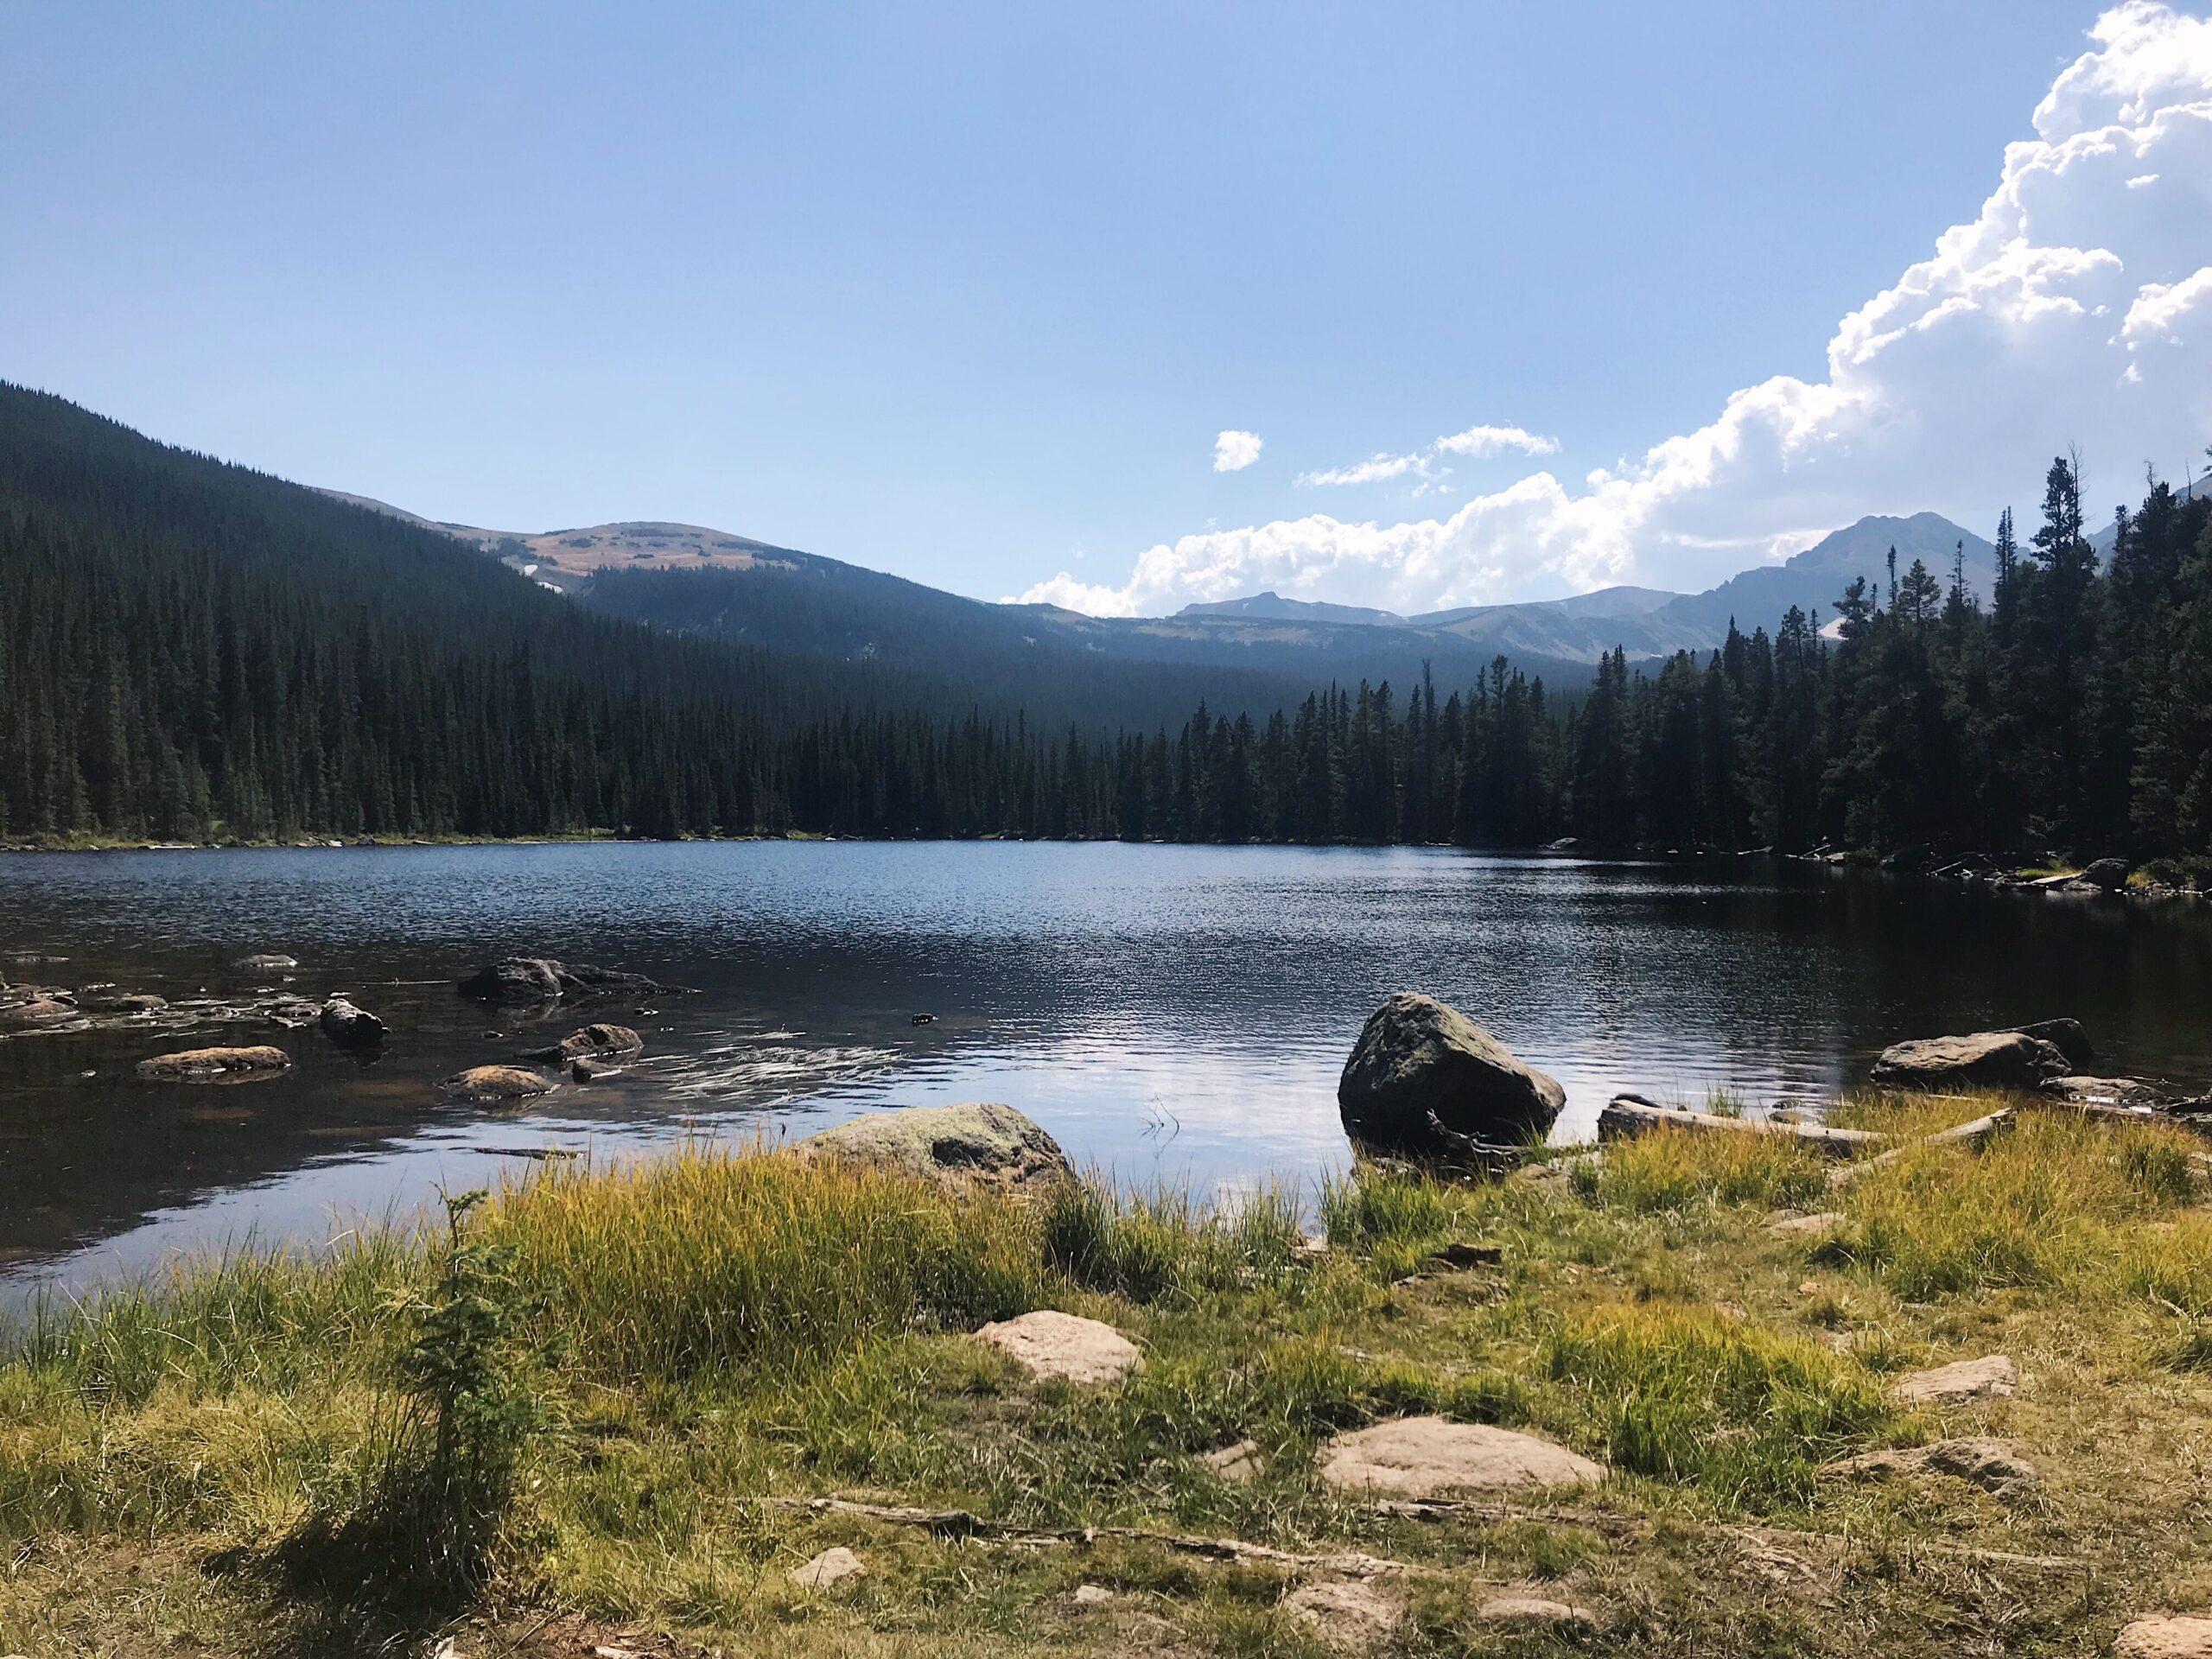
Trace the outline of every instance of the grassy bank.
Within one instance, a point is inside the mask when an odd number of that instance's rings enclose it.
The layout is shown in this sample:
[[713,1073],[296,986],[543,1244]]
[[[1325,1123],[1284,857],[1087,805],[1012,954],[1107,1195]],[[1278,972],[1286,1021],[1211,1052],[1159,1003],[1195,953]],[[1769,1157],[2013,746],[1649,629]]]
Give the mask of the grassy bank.
[[[704,1651],[770,1655],[1313,1654],[1326,1650],[1284,1599],[1320,1568],[1182,1548],[1193,1534],[1307,1555],[1356,1549],[1399,1565],[1382,1582],[1404,1617],[1382,1651],[1428,1655],[1620,1651],[1669,1655],[2101,1653],[2133,1611],[2212,1604],[2202,1486],[2212,1438],[2212,1225],[2198,1141],[2174,1131],[2031,1114],[1984,1150],[1916,1150],[1832,1189],[1827,1164],[1781,1141],[1666,1134],[1475,1188],[1375,1173],[1315,1194],[1332,1248],[1300,1249],[1290,1193],[1216,1213],[1173,1195],[1136,1201],[1081,1186],[1029,1206],[789,1158],[694,1153],[639,1168],[549,1167],[442,1233],[359,1235],[315,1257],[235,1257],[40,1321],[0,1370],[0,1652],[108,1655],[400,1652],[453,1635],[463,1654]],[[1539,1431],[1613,1466],[1591,1492],[1412,1518],[1329,1491],[1314,1478],[1316,1447],[1338,1430],[1418,1410]],[[1146,1369],[1103,1391],[1033,1385],[965,1335],[984,1321],[1049,1306],[1109,1320],[1141,1344]],[[1872,1449],[1983,1433],[2009,1440],[2043,1477],[2006,1501],[1950,1478],[1843,1481],[1822,1465]],[[1997,1351],[2019,1364],[2018,1394],[1943,1408],[1899,1407],[1888,1385],[1905,1368]],[[805,1504],[820,1496],[969,1513],[1028,1536],[974,1538]],[[1596,1628],[1499,1626],[1478,1610],[1504,1591],[1588,1608]],[[1923,1128],[1980,1115],[1985,1099],[1912,1106],[1872,1098],[1848,1109],[1859,1124]],[[790,1569],[832,1544],[853,1548],[868,1571],[826,1591],[793,1584]],[[1258,1443],[1257,1479],[1224,1479],[1205,1457],[1243,1439]],[[1499,1265],[1446,1270],[1429,1259],[1448,1242],[1498,1245]],[[442,1459],[437,1407],[459,1380],[474,1413]],[[1777,1231],[1777,1211],[1839,1211],[1830,1229]]]

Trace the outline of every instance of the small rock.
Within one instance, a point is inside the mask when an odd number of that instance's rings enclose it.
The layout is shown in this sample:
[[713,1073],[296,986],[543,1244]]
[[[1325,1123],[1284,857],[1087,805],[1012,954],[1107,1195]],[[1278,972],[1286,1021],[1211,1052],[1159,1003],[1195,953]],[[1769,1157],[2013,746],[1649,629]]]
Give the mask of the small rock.
[[1483,1491],[1594,1484],[1605,1477],[1603,1466],[1548,1440],[1492,1426],[1460,1423],[1432,1415],[1395,1420],[1334,1437],[1323,1447],[1319,1474],[1325,1482],[1341,1489],[1372,1489],[1419,1499],[1454,1490]]
[[441,1087],[450,1093],[478,1099],[514,1099],[543,1095],[552,1087],[549,1081],[540,1074],[513,1065],[487,1065],[469,1068],[441,1082]]
[[1404,1613],[1399,1600],[1374,1583],[1350,1580],[1321,1582],[1300,1586],[1285,1598],[1284,1605],[1300,1622],[1328,1643],[1344,1649],[1362,1649],[1376,1644],[1395,1631]]
[[1803,1215],[1781,1217],[1769,1222],[1769,1231],[1778,1236],[1821,1237],[1834,1231],[1843,1225],[1846,1218],[1840,1212],[1824,1211]]
[[1107,1603],[1113,1599],[1113,1592],[1106,1586],[1085,1582],[1073,1591],[1073,1599],[1077,1604],[1084,1605],[1096,1605]]
[[569,1071],[572,1080],[582,1083],[593,1080],[600,1075],[600,1068],[588,1059],[578,1057],[570,1062]]
[[1992,1355],[1905,1374],[1894,1382],[1891,1393],[1904,1404],[1942,1404],[1985,1396],[2005,1396],[2015,1393],[2019,1376],[2013,1362],[2003,1355]]
[[2114,1642],[2113,1652],[2117,1659],[2212,1659],[2212,1618],[2200,1616],[2157,1615],[2136,1619],[2121,1630]]
[[382,1020],[342,996],[333,996],[321,1006],[317,1020],[325,1036],[339,1047],[355,1050],[380,1046],[385,1039],[385,1027]]
[[296,959],[289,956],[278,954],[253,954],[237,958],[232,965],[238,970],[251,972],[283,972],[297,969],[299,964]]
[[937,1018],[933,1014],[918,1013],[910,1016],[910,1024],[916,1027],[925,1027],[934,1023]]
[[793,1570],[789,1576],[794,1583],[809,1589],[825,1589],[846,1579],[864,1575],[867,1570],[864,1563],[849,1548],[834,1547],[820,1553]]
[[235,1047],[218,1046],[168,1053],[140,1062],[137,1069],[140,1078],[160,1082],[212,1082],[240,1081],[276,1075],[291,1065],[290,1057],[283,1050],[267,1045]]
[[2170,1096],[2158,1084],[2134,1077],[2106,1077],[2075,1074],[2047,1080],[2040,1088],[2043,1094],[2075,1105],[2134,1110],[2160,1110],[2169,1103]]
[[1424,1266],[1459,1270],[1502,1264],[1503,1250],[1501,1246],[1454,1242],[1445,1245],[1427,1258]]
[[1261,1471],[1261,1448],[1256,1441],[1247,1439],[1206,1454],[1200,1461],[1217,1478],[1239,1484],[1247,1483],[1257,1478]]
[[81,1019],[83,1014],[66,992],[35,994],[0,1007],[0,1030],[35,1030]]
[[1593,1626],[1596,1616],[1587,1609],[1540,1597],[1508,1595],[1491,1598],[1482,1604],[1475,1616],[1484,1622],[1499,1624]]
[[1963,1480],[2002,1498],[2014,1497],[2033,1487],[2040,1478],[2037,1469],[2006,1441],[1979,1437],[1942,1440],[1923,1446],[1880,1450],[1823,1465],[1821,1474],[1854,1480],[1927,1474],[1941,1474]]
[[80,1007],[92,1011],[128,1014],[159,1012],[168,1007],[167,999],[155,994],[125,992],[113,986],[86,987],[77,993],[76,1001]]
[[1006,1354],[1025,1368],[1039,1382],[1061,1378],[1077,1386],[1111,1382],[1143,1366],[1142,1357],[1136,1347],[1115,1328],[1102,1322],[1053,1310],[1038,1310],[1006,1321],[987,1324],[976,1333],[978,1340]]

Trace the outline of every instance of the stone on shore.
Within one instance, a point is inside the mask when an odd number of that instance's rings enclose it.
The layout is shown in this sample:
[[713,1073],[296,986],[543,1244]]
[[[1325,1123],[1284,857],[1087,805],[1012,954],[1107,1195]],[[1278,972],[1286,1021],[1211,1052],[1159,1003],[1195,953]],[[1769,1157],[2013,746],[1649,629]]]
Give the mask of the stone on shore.
[[1480,1605],[1475,1617],[1485,1623],[1536,1626],[1594,1626],[1596,1616],[1588,1609],[1541,1597],[1509,1595],[1491,1598]]
[[2177,1615],[2158,1615],[2135,1619],[2121,1630],[2113,1644],[2114,1659],[2212,1659],[2212,1617]]
[[1823,1238],[1840,1229],[1847,1219],[1840,1212],[1821,1211],[1814,1213],[1779,1217],[1770,1221],[1769,1230],[1775,1235],[1786,1237]]
[[1038,1310],[1006,1321],[989,1323],[975,1333],[979,1341],[1010,1357],[1037,1381],[1063,1380],[1079,1386],[1109,1383],[1143,1367],[1142,1357],[1134,1344],[1114,1327],[1099,1321],[1053,1310]]
[[1022,1192],[1046,1187],[1073,1176],[1073,1166],[1053,1137],[1025,1115],[1002,1103],[971,1103],[942,1107],[899,1109],[871,1114],[802,1141],[794,1149],[802,1158],[823,1158],[877,1166],[963,1189],[976,1186]]
[[547,1093],[552,1086],[550,1081],[539,1073],[517,1066],[494,1064],[472,1067],[443,1080],[440,1087],[450,1093],[478,1100],[504,1100],[526,1098]]
[[1904,1374],[1897,1379],[1891,1390],[1895,1400],[1908,1405],[1953,1403],[1980,1397],[2010,1395],[2016,1391],[2018,1381],[2018,1368],[2007,1356],[1991,1355]]
[[1402,1620],[1404,1610],[1399,1600],[1379,1585],[1366,1580],[1344,1580],[1318,1582],[1300,1586],[1287,1596],[1283,1605],[1300,1623],[1325,1644],[1341,1650],[1360,1651],[1376,1646],[1391,1636]]
[[1319,1471],[1326,1484],[1344,1490],[1370,1489],[1417,1500],[1454,1491],[1491,1491],[1528,1487],[1562,1487],[1592,1484],[1605,1478],[1605,1467],[1551,1440],[1494,1426],[1462,1423],[1432,1415],[1397,1419],[1334,1437],[1322,1448]]
[[2133,868],[2126,860],[2116,857],[2106,857],[2093,861],[2081,873],[2079,880],[2107,893],[2119,892],[2126,887]]
[[1946,1439],[1917,1447],[1887,1449],[1862,1454],[1824,1465],[1819,1473],[1852,1480],[1929,1474],[1944,1475],[1965,1481],[2001,1498],[2012,1498],[2034,1487],[2040,1477],[2036,1466],[2006,1441],[1983,1437]]
[[558,1064],[577,1060],[602,1061],[630,1057],[641,1053],[645,1045],[639,1033],[629,1027],[598,1021],[571,1033],[556,1044],[529,1052],[526,1058]]
[[383,1020],[342,996],[333,996],[321,1006],[317,1020],[323,1034],[337,1046],[350,1050],[360,1050],[381,1046],[386,1033]]
[[1885,1048],[1871,1071],[1872,1080],[1878,1086],[1906,1090],[1938,1091],[1975,1087],[2032,1089],[2071,1069],[2061,1050],[2050,1042],[2018,1032],[1998,1031],[1911,1040]]
[[1256,1478],[1262,1471],[1261,1448],[1256,1441],[1246,1439],[1205,1455],[1200,1460],[1211,1472],[1219,1478],[1238,1484],[1246,1484]]
[[2093,1108],[2158,1110],[2168,1106],[2171,1097],[2160,1085],[2140,1078],[2091,1076],[2076,1073],[2045,1081],[2039,1091],[2045,1096],[2073,1104]]
[[791,1571],[789,1576],[793,1582],[807,1589],[826,1589],[844,1580],[865,1575],[866,1566],[855,1554],[845,1547],[834,1547],[822,1552]]
[[1342,1124],[1351,1139],[1370,1147],[1415,1157],[1446,1158],[1466,1152],[1466,1141],[1501,1147],[1539,1140],[1549,1130],[1565,1102],[1565,1091],[1556,1080],[1522,1064],[1497,1039],[1462,1013],[1420,993],[1399,993],[1370,1015],[1341,1076],[1338,1094]]
[[267,1046],[214,1046],[163,1054],[140,1062],[136,1069],[141,1079],[161,1082],[226,1082],[274,1076],[291,1066],[291,1058],[282,1049]]

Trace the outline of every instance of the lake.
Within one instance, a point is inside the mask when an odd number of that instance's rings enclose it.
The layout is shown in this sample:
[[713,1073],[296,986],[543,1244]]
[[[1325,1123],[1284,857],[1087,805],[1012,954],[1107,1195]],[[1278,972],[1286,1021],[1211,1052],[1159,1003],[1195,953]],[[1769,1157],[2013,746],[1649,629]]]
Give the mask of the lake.
[[[0,1250],[11,1284],[81,1283],[209,1243],[327,1237],[334,1224],[415,1208],[438,1187],[477,1185],[553,1147],[621,1153],[698,1137],[795,1136],[880,1108],[985,1098],[1035,1116],[1084,1164],[1214,1193],[1344,1166],[1333,1087],[1365,1014],[1389,991],[1421,988],[1467,1011],[1569,1092],[1556,1139],[1585,1137],[1613,1090],[1695,1103],[1724,1089],[1755,1103],[1831,1092],[1895,1039],[2071,1014],[2084,1021],[2110,1066],[2202,1086],[2212,1068],[2212,925],[2200,906],[1981,891],[1765,859],[1612,862],[1442,850],[978,843],[771,842],[116,853],[0,857],[0,977],[73,987],[105,981],[175,998],[270,987],[353,995],[391,1027],[382,1056],[363,1064],[307,1028],[19,1036],[0,1043]],[[638,1026],[649,1049],[619,1077],[563,1085],[524,1111],[452,1105],[436,1080],[603,1016]],[[681,991],[563,1012],[545,1024],[461,998],[454,983],[485,959],[516,951],[634,969]],[[140,1083],[133,1065],[154,1052],[219,1041],[278,1043],[296,1064],[275,1080],[221,1088]],[[289,981],[232,966],[253,951],[296,957]]]

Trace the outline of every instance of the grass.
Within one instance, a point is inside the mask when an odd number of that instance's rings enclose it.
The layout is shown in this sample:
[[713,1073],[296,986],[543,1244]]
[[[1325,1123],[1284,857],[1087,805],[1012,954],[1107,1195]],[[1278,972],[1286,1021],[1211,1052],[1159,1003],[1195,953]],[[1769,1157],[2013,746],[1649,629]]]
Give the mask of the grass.
[[[1085,1182],[1029,1205],[777,1155],[691,1149],[653,1164],[540,1168],[473,1222],[512,1317],[491,1323],[527,1337],[533,1407],[476,1576],[444,1599],[397,1594],[409,1564],[333,1553],[378,1490],[379,1448],[438,1287],[456,1282],[436,1237],[372,1228],[315,1254],[242,1252],[30,1319],[0,1365],[0,1652],[384,1654],[455,1637],[463,1653],[584,1653],[636,1630],[667,1630],[688,1654],[1318,1655],[1283,1599],[1300,1573],[1102,1532],[1089,1548],[980,1544],[804,1507],[822,1494],[967,1511],[1019,1528],[1195,1534],[1299,1552],[1357,1550],[1397,1561],[1405,1620],[1385,1649],[1400,1655],[2102,1653],[2131,1609],[2212,1606],[2196,1474],[2212,1458],[2212,1230],[2198,1142],[2177,1132],[2031,1112],[1983,1149],[1916,1150],[1832,1189],[1827,1162],[1783,1140],[1665,1132],[1478,1186],[1362,1170],[1310,1194],[1330,1248],[1300,1247],[1299,1193],[1267,1191],[1230,1207]],[[1313,1471],[1331,1433],[1415,1411],[1541,1433],[1613,1465],[1611,1480],[1563,1505],[1411,1522],[1323,1486]],[[964,1334],[983,1321],[1045,1306],[1106,1319],[1139,1341],[1145,1369],[1105,1390],[1032,1386]],[[2045,1472],[2033,1499],[2008,1506],[1960,1482],[1843,1483],[1820,1472],[1833,1459],[1950,1432],[2013,1439]],[[1948,1410],[1904,1411],[1887,1393],[1897,1369],[1992,1351],[2012,1354],[2026,1376],[2018,1395]],[[1599,1635],[1501,1631],[1476,1612],[1502,1586],[1596,1608]],[[1907,1135],[1979,1115],[1994,1103],[1861,1097],[1837,1119]],[[833,1543],[862,1554],[868,1575],[823,1592],[793,1584],[790,1569]],[[1454,1241],[1497,1246],[1497,1267],[1440,1272],[1433,1253]],[[1206,1459],[1240,1440],[1257,1444],[1256,1478],[1225,1480]],[[1777,1233],[1773,1213],[1840,1210],[1826,1238]],[[2066,1570],[1992,1566],[1972,1549],[2079,1560]]]

